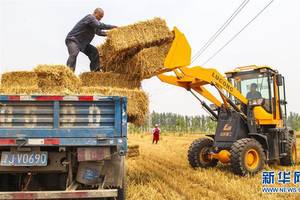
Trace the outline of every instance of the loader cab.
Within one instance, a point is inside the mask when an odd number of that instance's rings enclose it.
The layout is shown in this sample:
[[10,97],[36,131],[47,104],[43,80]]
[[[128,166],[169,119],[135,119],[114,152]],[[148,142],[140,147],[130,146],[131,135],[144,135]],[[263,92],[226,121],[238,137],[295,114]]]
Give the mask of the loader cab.
[[[262,67],[256,66],[248,66],[244,67],[240,67],[230,72],[225,73],[229,81],[240,91],[240,93],[248,99],[248,105],[254,106],[254,110],[256,118],[262,122],[262,124],[274,124],[282,126],[283,121],[285,121],[286,117],[286,101],[285,88],[284,77],[275,70],[271,68],[266,66]],[[242,106],[240,102],[236,99],[231,96],[230,98],[235,101],[236,104]]]

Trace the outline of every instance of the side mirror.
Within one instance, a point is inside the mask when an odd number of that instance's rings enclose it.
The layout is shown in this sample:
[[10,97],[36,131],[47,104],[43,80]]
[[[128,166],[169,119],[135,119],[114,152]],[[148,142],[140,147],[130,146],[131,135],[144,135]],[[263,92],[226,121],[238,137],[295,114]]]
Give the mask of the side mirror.
[[285,100],[280,100],[280,104],[282,105],[286,105],[287,103],[287,101]]
[[283,76],[281,74],[277,74],[276,77],[276,82],[278,86],[282,86],[283,84]]

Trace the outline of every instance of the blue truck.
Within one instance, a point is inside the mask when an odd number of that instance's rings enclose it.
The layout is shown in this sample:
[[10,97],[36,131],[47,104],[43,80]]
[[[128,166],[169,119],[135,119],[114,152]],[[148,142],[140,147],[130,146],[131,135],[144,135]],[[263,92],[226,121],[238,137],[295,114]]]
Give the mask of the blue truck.
[[0,102],[0,199],[103,199],[125,199],[125,157],[127,150],[127,97],[110,96],[112,97],[94,96],[23,96],[1,95]]

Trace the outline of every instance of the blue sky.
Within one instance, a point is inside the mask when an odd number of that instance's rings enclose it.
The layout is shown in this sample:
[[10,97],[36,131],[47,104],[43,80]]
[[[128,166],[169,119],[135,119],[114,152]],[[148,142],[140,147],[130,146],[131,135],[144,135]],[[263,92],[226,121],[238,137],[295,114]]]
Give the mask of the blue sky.
[[[114,24],[119,26],[129,24],[141,20],[150,19],[157,16],[166,19],[170,28],[177,26],[187,37],[195,54],[207,40],[224,22],[227,18],[240,4],[242,0],[184,0],[112,0],[108,1],[80,0],[0,0],[0,72],[31,69],[36,65],[42,63],[46,64],[65,63],[67,58],[67,50],[64,43],[65,36],[79,19],[92,12],[95,7],[102,7],[105,11],[105,16],[102,21],[106,23]],[[290,111],[300,112],[300,107],[298,103],[300,96],[298,87],[299,77],[300,31],[299,25],[300,13],[300,1],[295,0],[275,1],[272,6],[215,58],[204,66],[216,68],[222,73],[235,67],[254,64],[259,65],[269,65],[279,70],[286,78],[288,105]],[[155,77],[148,80],[143,81],[143,89],[150,95],[150,109],[159,112],[173,112],[190,115],[203,114],[200,104],[188,93],[182,89],[164,84]],[[200,65],[256,14],[269,0],[250,0],[250,2],[241,13],[204,55],[192,65]],[[81,53],[78,58],[76,74],[89,70],[89,59]],[[95,37],[92,44],[97,45],[103,42],[105,38]]]

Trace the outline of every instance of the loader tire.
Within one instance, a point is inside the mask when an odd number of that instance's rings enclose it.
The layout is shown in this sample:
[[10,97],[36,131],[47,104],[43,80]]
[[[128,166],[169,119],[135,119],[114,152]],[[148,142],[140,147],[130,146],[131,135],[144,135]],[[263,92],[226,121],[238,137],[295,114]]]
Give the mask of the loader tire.
[[231,147],[230,154],[230,162],[233,173],[243,176],[248,175],[254,175],[264,168],[265,160],[265,154],[262,145],[256,140],[252,138],[245,138],[235,141]]
[[189,163],[192,168],[197,168],[199,167],[204,168],[213,167],[217,165],[218,160],[208,158],[208,156],[207,152],[213,145],[213,140],[208,138],[200,138],[193,141],[193,142],[190,146],[188,152],[188,159]]
[[284,148],[286,151],[286,153],[287,155],[280,159],[280,164],[284,166],[292,166],[296,164],[297,162],[297,154],[296,143],[296,139],[293,135],[289,135],[289,136],[286,143],[284,144]]

